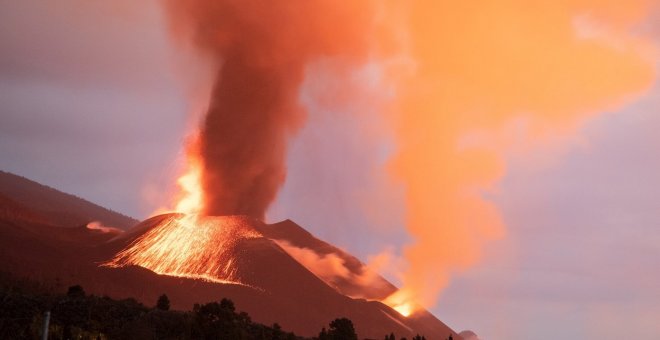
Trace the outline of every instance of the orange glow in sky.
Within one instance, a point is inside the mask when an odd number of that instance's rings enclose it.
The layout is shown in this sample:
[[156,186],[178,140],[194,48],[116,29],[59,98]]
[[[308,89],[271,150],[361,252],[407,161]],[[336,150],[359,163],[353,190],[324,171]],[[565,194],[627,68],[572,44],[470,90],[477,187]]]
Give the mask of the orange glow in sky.
[[651,5],[650,1],[556,1],[536,2],[506,0],[495,2],[435,1],[414,1],[401,6],[402,50],[410,66],[402,72],[392,71],[397,93],[393,110],[397,149],[393,164],[394,176],[404,183],[406,194],[406,227],[414,241],[403,252],[409,267],[403,272],[403,287],[394,300],[410,299],[428,307],[433,307],[452,274],[467,269],[478,261],[484,243],[504,236],[506,232],[498,208],[486,197],[496,191],[498,182],[506,172],[505,155],[511,148],[533,149],[535,143],[559,143],[562,137],[573,134],[586,120],[606,111],[616,109],[649,89],[655,78],[654,52],[650,41],[634,34],[634,27],[645,19]]

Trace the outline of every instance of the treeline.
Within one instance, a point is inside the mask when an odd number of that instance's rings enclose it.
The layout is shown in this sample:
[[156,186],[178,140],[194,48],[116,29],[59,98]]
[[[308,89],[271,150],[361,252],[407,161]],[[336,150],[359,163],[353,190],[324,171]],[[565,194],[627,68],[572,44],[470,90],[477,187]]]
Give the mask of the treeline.
[[17,289],[5,290],[0,298],[0,339],[35,339],[41,336],[46,311],[50,311],[49,339],[219,339],[263,339],[294,340],[303,339],[290,332],[283,331],[277,324],[267,326],[253,322],[247,314],[236,312],[233,302],[227,299],[194,306],[193,311],[177,311],[169,310],[169,302],[166,296],[161,296],[155,308],[149,308],[131,298],[119,300],[86,294],[81,286],[71,286],[65,294],[34,294]]
[[[58,293],[32,282],[6,280],[6,276],[0,274],[0,339],[37,339],[41,338],[46,312],[50,312],[48,331],[48,339],[99,339],[208,339],[257,340],[358,340],[352,321],[345,318],[333,320],[327,329],[323,328],[316,338],[305,338],[284,330],[277,324],[269,326],[253,322],[247,313],[237,311],[232,301],[227,299],[203,304],[196,304],[192,311],[172,311],[166,294],[160,297],[153,308],[147,307],[132,298],[117,300],[104,296],[87,295],[82,286],[70,286],[66,293]],[[385,340],[396,339],[393,334],[385,336]],[[419,335],[412,340],[425,339]]]

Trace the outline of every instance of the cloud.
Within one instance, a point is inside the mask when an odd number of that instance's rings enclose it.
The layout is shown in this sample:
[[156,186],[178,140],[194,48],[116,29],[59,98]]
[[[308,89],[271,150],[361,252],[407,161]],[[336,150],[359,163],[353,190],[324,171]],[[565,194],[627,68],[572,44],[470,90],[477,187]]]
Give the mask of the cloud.
[[[369,265],[361,267],[357,272],[350,269],[346,266],[346,261],[339,255],[335,253],[321,254],[309,248],[297,247],[284,240],[273,240],[286,252],[292,257],[324,282],[335,289],[344,294],[354,298],[369,298],[373,291],[381,288],[388,283],[383,280],[375,269]],[[374,261],[374,265],[379,268],[390,261],[387,255],[379,255]],[[347,280],[350,285],[359,287],[361,289],[346,289],[345,284]]]
[[468,330],[466,330],[459,333],[463,340],[481,340],[477,335],[477,334],[472,331]]
[[123,230],[112,227],[104,226],[101,222],[95,221],[91,222],[89,222],[86,226],[87,229],[101,232],[102,233],[107,233],[120,234],[124,232]]

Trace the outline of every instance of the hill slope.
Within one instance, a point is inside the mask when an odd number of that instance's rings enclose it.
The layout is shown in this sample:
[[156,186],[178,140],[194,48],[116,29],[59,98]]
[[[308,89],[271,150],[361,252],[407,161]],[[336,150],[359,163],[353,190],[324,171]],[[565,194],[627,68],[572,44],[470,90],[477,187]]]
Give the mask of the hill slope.
[[24,210],[30,210],[34,218],[61,226],[80,226],[96,220],[104,225],[122,229],[126,229],[138,223],[138,221],[80,198],[57,190],[11,173],[0,171],[0,209],[5,209],[9,206],[16,208],[20,207]]

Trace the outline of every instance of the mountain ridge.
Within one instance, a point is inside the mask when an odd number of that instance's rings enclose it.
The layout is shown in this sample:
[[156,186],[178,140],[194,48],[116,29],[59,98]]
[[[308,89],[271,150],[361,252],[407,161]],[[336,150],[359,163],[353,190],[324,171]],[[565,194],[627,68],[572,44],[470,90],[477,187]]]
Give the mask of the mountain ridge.
[[47,218],[61,226],[79,226],[96,221],[105,225],[122,229],[127,229],[140,222],[133,218],[111,210],[79,197],[37,182],[16,174],[0,170],[0,195],[17,203],[27,207],[34,213]]

